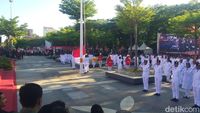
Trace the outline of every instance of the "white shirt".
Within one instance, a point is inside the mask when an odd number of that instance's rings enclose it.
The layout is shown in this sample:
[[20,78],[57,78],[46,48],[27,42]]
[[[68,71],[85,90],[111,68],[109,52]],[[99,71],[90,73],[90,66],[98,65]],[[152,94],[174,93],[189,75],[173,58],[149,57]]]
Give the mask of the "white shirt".
[[145,65],[141,65],[143,71],[142,74],[143,77],[149,77],[150,67],[148,63]]
[[157,63],[154,67],[155,77],[158,78],[162,78],[162,74],[163,70],[162,72],[162,66],[161,65],[157,65]]
[[192,83],[193,87],[200,87],[200,70],[196,70],[194,73],[193,78],[193,85]]
[[172,70],[172,83],[176,83],[179,84],[179,80],[180,70],[178,67],[174,67]]
[[183,80],[182,87],[185,89],[192,89],[193,73],[194,72],[192,68],[185,68],[184,71],[183,76]]

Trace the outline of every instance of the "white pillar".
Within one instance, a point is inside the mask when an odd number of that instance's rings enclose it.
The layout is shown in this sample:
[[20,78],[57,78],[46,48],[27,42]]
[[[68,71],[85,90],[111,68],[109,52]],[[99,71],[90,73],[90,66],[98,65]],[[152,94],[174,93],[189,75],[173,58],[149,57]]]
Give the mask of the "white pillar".
[[[83,59],[83,0],[81,0],[80,3],[80,59]],[[81,61],[80,64],[80,73],[83,73],[83,62],[82,61],[84,60],[79,60]]]

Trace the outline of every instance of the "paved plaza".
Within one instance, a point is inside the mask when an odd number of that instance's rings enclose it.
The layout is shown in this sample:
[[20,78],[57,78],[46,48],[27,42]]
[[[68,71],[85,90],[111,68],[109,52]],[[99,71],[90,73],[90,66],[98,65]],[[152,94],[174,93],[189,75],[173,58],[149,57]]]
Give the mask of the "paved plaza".
[[[193,98],[187,99],[183,99],[183,91],[181,88],[180,98],[180,102],[176,103],[169,101],[172,97],[171,86],[167,83],[163,83],[162,86],[161,96],[158,97],[153,95],[154,93],[154,84],[150,84],[150,91],[147,93],[142,92],[143,86],[141,85],[130,85],[105,77],[105,70],[99,69],[100,68],[92,69],[88,74],[80,75],[77,70],[72,70],[69,63],[64,65],[58,62],[53,61],[52,59],[48,59],[44,57],[40,56],[27,56],[22,60],[17,61],[17,86],[18,88],[25,83],[32,82],[40,84],[43,88],[44,92],[43,99],[43,104],[47,104],[52,102],[56,100],[61,100],[65,102],[71,108],[71,112],[78,113],[89,113],[91,106],[96,103],[101,105],[104,109],[105,113],[115,113],[120,110],[126,110],[132,112],[149,112],[153,113],[158,112],[160,113],[165,111],[168,106],[174,107],[176,106],[189,107],[193,106]],[[18,107],[21,108],[19,104],[18,103]]]

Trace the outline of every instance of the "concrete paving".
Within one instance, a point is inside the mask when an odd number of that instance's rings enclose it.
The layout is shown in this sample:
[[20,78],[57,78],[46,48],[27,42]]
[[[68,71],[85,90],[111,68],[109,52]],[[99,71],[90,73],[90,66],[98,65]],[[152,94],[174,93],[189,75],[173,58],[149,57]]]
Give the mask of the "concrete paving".
[[[185,107],[189,107],[193,106],[193,98],[187,99],[182,99],[183,93],[183,89],[180,90],[180,101],[177,103],[171,102],[170,99],[172,98],[171,85],[167,83],[162,83],[162,92],[160,97],[155,96],[153,95],[155,90],[154,84],[150,84],[150,91],[147,93],[142,92],[143,86],[141,85],[131,85],[120,82],[106,77],[104,70],[98,69],[99,68],[91,69],[88,74],[80,75],[77,70],[72,70],[69,64],[64,65],[54,61],[50,59],[46,59],[45,57],[33,56],[26,57],[22,60],[17,61],[17,80],[18,88],[25,83],[32,82],[40,84],[43,88],[44,92],[43,99],[43,104],[47,104],[52,102],[56,100],[61,100],[65,102],[67,106],[70,106],[71,112],[78,113],[86,113],[90,112],[91,106],[96,103],[101,105],[104,109],[105,113],[115,113],[121,110],[126,110],[130,112],[154,113],[158,112],[160,113],[171,110],[168,108],[171,107],[180,106]],[[19,107],[20,110],[20,104]]]

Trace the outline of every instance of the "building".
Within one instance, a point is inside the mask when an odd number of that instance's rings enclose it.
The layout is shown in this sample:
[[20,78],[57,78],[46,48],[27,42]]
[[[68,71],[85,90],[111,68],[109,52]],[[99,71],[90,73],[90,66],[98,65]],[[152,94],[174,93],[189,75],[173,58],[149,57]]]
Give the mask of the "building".
[[33,38],[33,29],[28,29],[27,33],[28,31],[27,35],[27,38]]
[[55,32],[56,30],[52,27],[43,27],[43,36],[47,36],[45,35],[50,32]]

